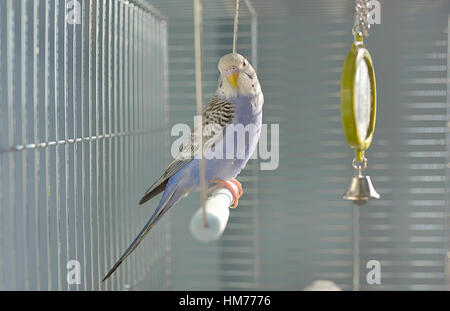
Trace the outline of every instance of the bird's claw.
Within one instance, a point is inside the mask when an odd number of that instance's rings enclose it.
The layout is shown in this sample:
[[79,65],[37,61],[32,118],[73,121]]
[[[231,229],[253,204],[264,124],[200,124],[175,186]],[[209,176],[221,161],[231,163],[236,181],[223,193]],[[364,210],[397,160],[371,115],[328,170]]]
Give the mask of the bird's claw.
[[241,198],[243,194],[243,189],[241,183],[236,179],[234,178],[230,180],[238,189],[239,194],[239,198]]
[[[220,186],[222,186],[227,189],[232,193],[234,199],[230,208],[236,208],[238,205],[238,201],[239,199],[243,194],[241,183],[235,179],[231,179],[230,181],[227,181],[219,179],[216,179],[211,182],[216,184],[218,184],[217,185],[211,188],[208,192],[210,193],[216,189]],[[237,192],[233,186],[234,185],[238,188]]]

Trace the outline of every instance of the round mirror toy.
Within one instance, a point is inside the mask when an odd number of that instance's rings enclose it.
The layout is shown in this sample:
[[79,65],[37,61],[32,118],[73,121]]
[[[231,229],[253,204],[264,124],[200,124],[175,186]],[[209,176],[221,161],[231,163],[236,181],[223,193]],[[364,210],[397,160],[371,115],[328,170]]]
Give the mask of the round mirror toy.
[[355,174],[350,183],[348,190],[343,196],[344,199],[351,200],[358,205],[364,204],[370,199],[378,199],[380,196],[373,187],[370,177],[362,174],[367,167],[367,161],[365,154],[372,141],[375,127],[377,98],[376,95],[376,85],[374,69],[370,54],[363,44],[363,37],[367,36],[370,25],[368,21],[367,9],[368,1],[360,0],[356,0],[356,7],[355,24],[353,30],[355,40],[350,51],[347,56],[343,67],[341,83],[341,104],[342,122],[347,141],[350,147],[355,150],[355,157],[352,164],[355,170]]

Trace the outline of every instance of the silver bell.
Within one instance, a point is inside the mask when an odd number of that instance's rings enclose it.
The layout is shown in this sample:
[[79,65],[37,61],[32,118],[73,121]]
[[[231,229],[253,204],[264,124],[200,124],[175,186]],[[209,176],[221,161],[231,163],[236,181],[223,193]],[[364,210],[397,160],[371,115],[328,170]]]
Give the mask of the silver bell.
[[342,197],[347,200],[352,200],[354,204],[358,205],[362,205],[366,203],[370,199],[379,199],[380,195],[376,191],[373,186],[371,180],[369,176],[354,176],[351,181],[347,191]]
[[355,162],[354,160],[353,165],[358,172],[357,176],[352,177],[350,184],[347,191],[343,196],[343,199],[354,201],[352,202],[357,205],[362,205],[366,203],[370,199],[379,199],[380,195],[376,191],[373,186],[373,185],[369,176],[363,176],[362,171],[367,167],[367,161],[364,157],[364,167],[356,166]]

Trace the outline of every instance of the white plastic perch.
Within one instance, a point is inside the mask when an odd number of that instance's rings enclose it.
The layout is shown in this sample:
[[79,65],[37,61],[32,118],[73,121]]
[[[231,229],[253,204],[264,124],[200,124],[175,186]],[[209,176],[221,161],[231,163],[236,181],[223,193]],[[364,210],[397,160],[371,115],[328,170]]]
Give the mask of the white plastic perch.
[[[190,226],[190,231],[193,237],[198,240],[204,242],[208,242],[218,240],[223,233],[227,225],[230,213],[230,207],[233,201],[233,194],[227,188],[218,188],[209,196],[205,203],[207,222],[207,227],[203,227],[203,216],[202,208],[199,208],[194,214],[191,219]],[[233,183],[232,185],[237,192],[237,188]]]

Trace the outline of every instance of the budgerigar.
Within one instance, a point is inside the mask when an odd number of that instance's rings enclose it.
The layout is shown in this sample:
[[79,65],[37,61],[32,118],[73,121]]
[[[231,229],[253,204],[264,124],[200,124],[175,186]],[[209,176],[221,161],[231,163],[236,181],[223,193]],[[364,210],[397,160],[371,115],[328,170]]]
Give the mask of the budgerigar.
[[[233,207],[237,206],[238,199],[242,194],[242,188],[235,178],[245,166],[256,147],[260,136],[262,118],[263,94],[255,70],[251,65],[241,54],[231,53],[222,57],[218,63],[219,76],[217,90],[202,113],[203,127],[214,124],[216,128],[208,135],[204,134],[203,143],[205,162],[205,179],[209,188],[213,189],[218,186],[224,186],[232,192],[234,197]],[[148,232],[172,206],[192,191],[200,189],[200,157],[186,157],[186,151],[190,152],[197,147],[193,133],[191,133],[191,137],[183,143],[180,149],[180,153],[168,167],[162,175],[146,192],[139,203],[143,204],[163,191],[162,197],[155,211],[139,234],[107,274],[103,280],[106,280],[137,247]],[[228,131],[232,128],[240,128],[245,127],[245,139],[237,139],[236,131]],[[230,183],[234,183],[239,190],[238,192]],[[223,156],[210,156],[219,154]],[[222,135],[216,135],[218,131]]]

